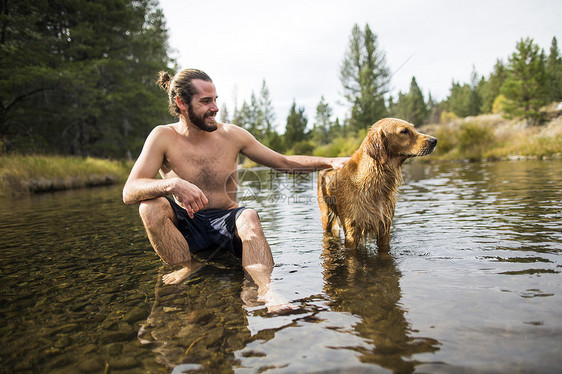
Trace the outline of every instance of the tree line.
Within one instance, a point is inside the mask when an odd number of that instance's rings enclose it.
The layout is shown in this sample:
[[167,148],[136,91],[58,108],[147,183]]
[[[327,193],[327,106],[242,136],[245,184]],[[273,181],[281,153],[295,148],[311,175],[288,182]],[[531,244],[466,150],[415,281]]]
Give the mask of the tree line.
[[0,6],[0,149],[4,152],[58,154],[123,158],[138,154],[146,136],[154,124],[169,120],[166,105],[162,105],[162,93],[154,83],[158,71],[174,64],[169,54],[168,36],[164,17],[157,0],[51,0],[47,1],[25,0],[1,0]]
[[[156,124],[171,121],[161,92],[154,82],[158,71],[178,66],[171,56],[165,20],[157,0],[78,0],[70,1],[1,0],[0,8],[0,152],[58,154],[120,158],[132,158],[138,154],[147,135]],[[341,138],[359,137],[373,121],[386,116],[396,116],[418,124],[440,122],[441,118],[461,117],[499,111],[511,116],[523,116],[540,123],[540,107],[547,103],[562,100],[562,60],[554,37],[548,55],[530,38],[520,40],[506,62],[499,60],[487,78],[474,72],[470,83],[452,82],[450,95],[442,102],[435,102],[429,94],[426,99],[414,76],[409,90],[394,97],[389,94],[391,76],[384,51],[379,47],[377,35],[367,25],[353,27],[340,69],[339,76],[349,109],[346,119],[335,118],[328,102],[322,96],[310,123],[304,108],[294,101],[286,117],[282,133],[278,131],[269,89],[264,79],[260,90],[230,112],[225,105],[220,110],[221,119],[244,127],[271,148],[288,153],[308,154]]]
[[[236,109],[231,121],[245,127],[269,146],[277,150],[293,153],[312,153],[315,149],[326,145],[338,138],[350,136],[362,137],[367,128],[378,119],[389,116],[405,119],[417,125],[432,123],[438,124],[452,118],[472,116],[488,113],[502,113],[507,118],[526,117],[533,125],[543,121],[541,109],[545,104],[562,100],[562,60],[555,37],[553,37],[548,55],[531,38],[524,38],[517,42],[515,50],[505,62],[498,59],[493,70],[487,77],[481,76],[473,69],[470,83],[452,81],[449,96],[440,102],[435,101],[430,93],[425,97],[414,76],[411,80],[409,91],[405,93],[399,92],[396,98],[389,94],[391,75],[386,62],[385,53],[379,46],[377,36],[366,23],[363,29],[356,24],[353,28],[340,70],[340,79],[350,110],[348,117],[342,120],[333,118],[333,110],[322,96],[318,104],[312,126],[308,126],[308,118],[303,109],[294,102],[287,117],[284,135],[277,134],[271,124],[274,118],[266,82],[262,82],[261,97],[253,93],[250,102],[244,101],[240,109]],[[227,113],[225,119],[230,120]]]

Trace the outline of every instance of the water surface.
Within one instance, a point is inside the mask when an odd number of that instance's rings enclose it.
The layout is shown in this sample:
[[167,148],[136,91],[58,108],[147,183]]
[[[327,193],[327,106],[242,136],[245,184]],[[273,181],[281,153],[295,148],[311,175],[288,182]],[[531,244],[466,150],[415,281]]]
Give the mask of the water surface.
[[242,173],[241,194],[245,204],[258,210],[276,262],[272,282],[274,289],[297,307],[292,313],[270,314],[255,299],[255,287],[245,278],[238,262],[228,257],[215,258],[192,279],[178,286],[161,286],[162,264],[149,245],[135,206],[122,205],[119,187],[88,189],[1,200],[0,214],[0,268],[2,279],[0,295],[0,372],[104,373],[233,372],[242,373],[347,372],[370,373],[497,373],[557,373],[562,363],[562,284],[560,274],[562,266],[562,160],[483,163],[406,164],[393,227],[390,251],[380,253],[373,242],[356,250],[344,250],[340,243],[323,238],[315,192],[316,176],[287,176],[261,169]]

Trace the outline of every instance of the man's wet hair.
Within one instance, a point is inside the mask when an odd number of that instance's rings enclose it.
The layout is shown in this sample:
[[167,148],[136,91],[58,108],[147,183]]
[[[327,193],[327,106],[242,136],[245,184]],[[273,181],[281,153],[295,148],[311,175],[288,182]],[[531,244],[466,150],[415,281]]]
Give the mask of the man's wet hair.
[[193,96],[198,92],[192,83],[192,80],[197,79],[209,82],[212,82],[211,78],[203,71],[196,69],[185,69],[175,74],[173,78],[167,71],[159,71],[159,78],[156,83],[164,90],[168,93],[169,101],[169,110],[172,115],[178,117],[180,116],[181,112],[176,102],[176,96],[182,97],[186,104],[190,105]]

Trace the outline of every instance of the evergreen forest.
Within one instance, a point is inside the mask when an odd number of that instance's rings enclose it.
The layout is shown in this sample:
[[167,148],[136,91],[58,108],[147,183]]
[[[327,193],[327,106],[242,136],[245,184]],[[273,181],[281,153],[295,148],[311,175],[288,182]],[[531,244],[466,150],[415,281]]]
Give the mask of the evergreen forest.
[[[179,68],[171,55],[165,19],[157,0],[0,0],[0,153],[67,155],[119,159],[135,159],[147,135],[155,125],[172,121],[162,91],[154,84],[159,70],[174,72]],[[333,143],[357,142],[375,119],[391,116],[402,118],[417,125],[442,123],[448,119],[490,113],[501,113],[508,118],[524,118],[534,125],[540,125],[545,119],[541,107],[562,100],[562,59],[555,36],[546,51],[529,38],[523,37],[517,42],[511,55],[505,60],[498,59],[492,72],[484,76],[473,70],[470,82],[451,82],[449,97],[440,102],[434,101],[430,94],[425,97],[415,78],[411,78],[409,91],[390,96],[391,73],[376,33],[367,25],[355,25],[351,30],[347,51],[343,51],[339,77],[349,110],[345,118],[334,118],[332,107],[321,94],[315,113],[310,115],[294,101],[289,113],[283,114],[278,128],[269,89],[265,80],[257,94],[253,93],[230,113],[225,105],[220,110],[221,120],[243,126],[266,145],[281,152],[304,154],[338,155]]]

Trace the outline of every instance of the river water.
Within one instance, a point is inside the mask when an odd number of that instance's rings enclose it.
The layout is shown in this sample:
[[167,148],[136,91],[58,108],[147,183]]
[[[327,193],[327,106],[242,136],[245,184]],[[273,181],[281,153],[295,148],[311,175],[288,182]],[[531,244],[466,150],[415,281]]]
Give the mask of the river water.
[[256,169],[240,171],[241,197],[245,204],[258,210],[275,259],[272,287],[296,307],[291,313],[270,314],[255,299],[255,288],[245,277],[238,262],[228,257],[215,257],[191,279],[178,286],[163,286],[159,280],[164,268],[146,238],[136,207],[122,204],[119,186],[45,194],[0,200],[0,373],[179,373],[183,372],[242,373],[414,373],[558,373],[562,363],[562,160],[479,163],[406,163],[393,226],[390,251],[380,253],[373,242],[356,250],[344,250],[341,244],[323,239],[315,191],[316,175],[292,176]]

